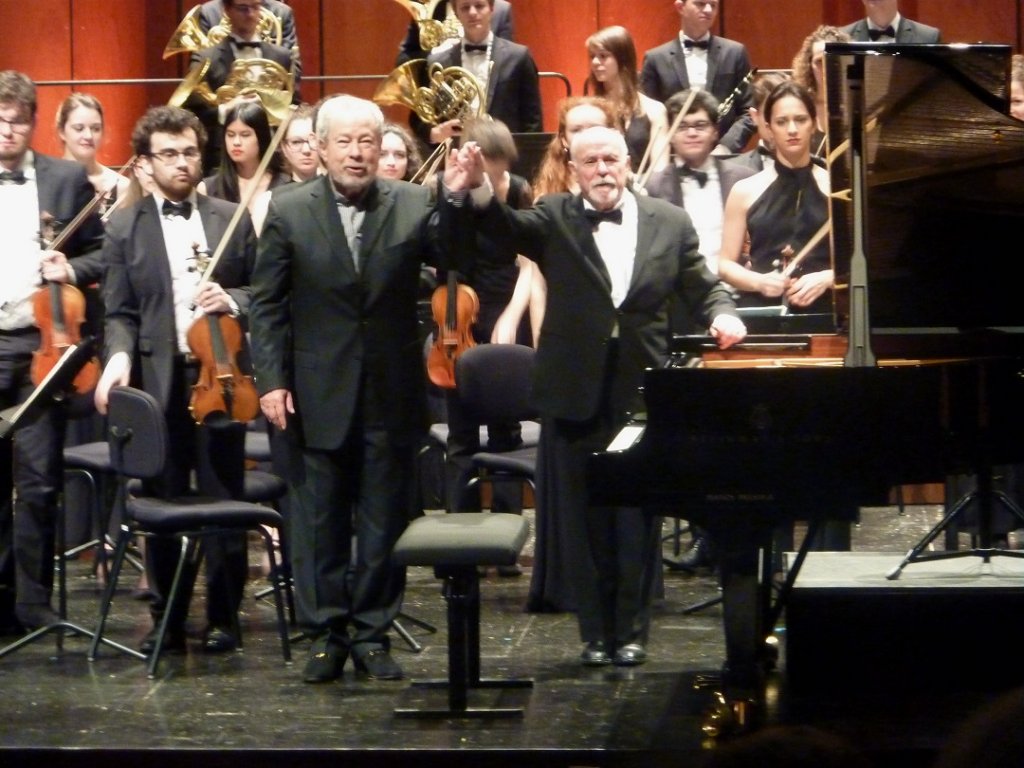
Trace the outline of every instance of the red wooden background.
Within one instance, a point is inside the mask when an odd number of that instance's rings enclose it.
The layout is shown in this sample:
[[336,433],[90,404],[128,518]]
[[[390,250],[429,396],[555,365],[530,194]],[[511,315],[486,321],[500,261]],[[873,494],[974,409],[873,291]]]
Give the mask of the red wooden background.
[[[52,124],[56,107],[73,86],[50,84],[68,81],[181,78],[188,62],[184,54],[163,61],[162,50],[178,22],[198,0],[31,0],[27,2],[4,1],[5,36],[0,53],[0,69],[16,68],[41,83],[39,125],[34,145],[43,152],[58,152]],[[305,75],[333,79],[305,82],[301,93],[308,102],[326,93],[345,91],[370,97],[380,79],[392,69],[398,46],[410,17],[396,0],[290,0],[295,10]],[[517,40],[529,46],[541,70],[567,75],[574,92],[580,92],[588,67],[583,43],[587,36],[604,25],[621,24],[632,31],[639,53],[671,38],[679,28],[672,0],[512,0]],[[720,0],[719,33],[746,43],[758,68],[787,68],[803,38],[820,23],[844,24],[863,16],[862,0],[790,0],[786,3],[767,3],[762,0]],[[1007,44],[1021,51],[1024,0],[989,0],[973,3],[952,3],[947,0],[902,0],[902,14],[941,28],[946,42],[986,42]],[[170,84],[77,85],[75,89],[95,93],[105,105],[108,129],[102,160],[116,166],[130,155],[128,141],[133,123],[148,105],[166,103],[175,85]],[[553,129],[555,102],[566,93],[561,80],[552,77],[542,80],[546,130]],[[402,109],[391,108],[397,118]]]

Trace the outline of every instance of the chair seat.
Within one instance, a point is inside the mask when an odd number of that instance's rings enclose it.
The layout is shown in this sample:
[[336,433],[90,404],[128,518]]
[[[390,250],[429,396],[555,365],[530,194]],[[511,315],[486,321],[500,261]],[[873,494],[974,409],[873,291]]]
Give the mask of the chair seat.
[[247,430],[245,435],[244,454],[246,459],[258,462],[267,462],[271,461],[271,453],[269,435],[264,431]]
[[[534,447],[539,443],[540,431],[540,425],[537,421],[525,420],[520,422],[521,426],[521,447]],[[435,423],[430,426],[428,435],[431,441],[443,447],[447,446],[448,428],[447,423]],[[479,434],[480,446],[486,446],[488,439],[487,426],[481,426]]]
[[287,483],[278,475],[260,470],[247,470],[243,475],[244,488],[243,495],[245,501],[256,503],[268,503],[276,501],[282,497],[287,491]]
[[270,507],[254,503],[217,499],[206,499],[199,497],[188,497],[178,500],[167,500],[150,497],[128,498],[127,506],[134,520],[146,530],[160,534],[179,534],[187,530],[215,527],[222,528],[251,528],[257,525],[279,527],[283,525],[281,515]]
[[470,512],[430,515],[414,519],[408,526],[396,544],[393,553],[396,564],[407,566],[442,566],[513,565],[528,538],[529,526],[524,516],[507,513],[482,513]]
[[526,479],[532,479],[535,473],[537,458],[537,447],[525,447],[506,452],[494,453],[484,451],[473,454],[472,462],[475,467],[486,470],[490,472],[520,476]]
[[80,469],[95,472],[105,472],[112,471],[111,457],[108,442],[90,442],[64,448],[63,453],[65,469]]

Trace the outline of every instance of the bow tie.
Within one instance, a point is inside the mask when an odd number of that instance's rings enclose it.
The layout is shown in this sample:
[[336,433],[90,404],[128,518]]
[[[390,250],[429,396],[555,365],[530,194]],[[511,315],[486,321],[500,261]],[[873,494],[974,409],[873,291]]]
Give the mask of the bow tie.
[[694,40],[686,38],[683,42],[685,48],[698,48],[707,50],[709,46],[709,39],[698,40]]
[[708,172],[697,170],[684,165],[679,168],[680,174],[684,177],[690,177],[697,181],[700,187],[703,188],[708,180]]
[[890,25],[883,29],[875,29],[873,28],[868,30],[868,34],[871,41],[876,41],[883,36],[887,36],[895,39],[895,29]]
[[0,172],[0,185],[14,184],[15,185],[21,185],[25,183],[27,179],[23,171],[19,169],[14,171],[4,171]]
[[173,202],[169,200],[164,200],[162,207],[162,214],[167,217],[180,216],[186,219],[190,218],[192,207],[191,201],[185,201],[178,203]]
[[486,44],[471,44],[467,43],[463,46],[464,52],[486,52],[488,47]]
[[604,211],[589,208],[585,208],[583,212],[587,220],[595,227],[603,221],[608,221],[617,224],[621,224],[623,217],[621,208]]
[[258,41],[241,41],[233,39],[232,41],[233,45],[239,48],[250,48],[259,49],[262,44]]

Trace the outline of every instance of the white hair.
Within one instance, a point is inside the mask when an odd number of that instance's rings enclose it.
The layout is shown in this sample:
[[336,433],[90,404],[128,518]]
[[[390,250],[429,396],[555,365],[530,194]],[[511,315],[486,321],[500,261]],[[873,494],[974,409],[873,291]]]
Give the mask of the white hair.
[[318,140],[322,142],[327,140],[330,127],[335,121],[342,119],[349,121],[364,122],[369,123],[374,129],[378,136],[382,134],[385,121],[383,113],[379,106],[373,102],[354,96],[344,94],[332,97],[322,103],[317,111],[315,129]]
[[609,143],[616,146],[622,157],[628,157],[628,149],[622,132],[614,128],[603,126],[591,126],[581,131],[573,137],[570,148],[571,159],[576,160],[581,147],[585,144],[589,145],[601,143]]

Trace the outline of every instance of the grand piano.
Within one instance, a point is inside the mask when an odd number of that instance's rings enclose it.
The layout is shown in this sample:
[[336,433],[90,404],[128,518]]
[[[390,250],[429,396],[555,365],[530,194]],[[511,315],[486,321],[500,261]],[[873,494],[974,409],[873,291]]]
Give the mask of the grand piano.
[[705,526],[719,545],[726,642],[725,684],[748,690],[761,682],[764,648],[806,550],[801,551],[774,603],[769,567],[773,529],[781,523],[804,520],[813,528],[826,519],[852,519],[858,506],[884,503],[893,485],[939,481],[953,473],[987,474],[993,465],[1024,459],[1024,302],[1011,275],[1024,223],[1024,124],[1008,117],[1010,47],[997,45],[900,45],[867,43],[828,44],[825,52],[829,113],[832,250],[838,285],[834,293],[833,333],[802,332],[799,316],[781,317],[769,336],[752,335],[736,351],[717,352],[708,339],[672,338],[667,365],[646,372],[643,388],[646,410],[588,463],[591,503],[642,507],[647,513],[682,517]]

